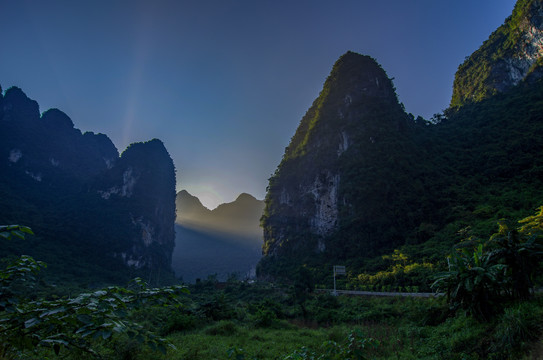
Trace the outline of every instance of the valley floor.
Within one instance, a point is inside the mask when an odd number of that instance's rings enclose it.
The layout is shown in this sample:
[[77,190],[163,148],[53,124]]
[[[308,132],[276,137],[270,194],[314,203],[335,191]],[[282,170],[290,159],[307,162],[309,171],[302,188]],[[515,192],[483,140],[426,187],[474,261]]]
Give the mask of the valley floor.
[[[541,342],[543,310],[543,298],[539,296],[527,302],[509,304],[504,311],[490,321],[480,322],[458,310],[454,315],[449,309],[445,298],[367,297],[331,296],[327,294],[306,294],[304,300],[296,299],[293,292],[275,289],[249,289],[244,285],[233,284],[221,291],[193,291],[190,302],[182,313],[175,315],[169,314],[161,325],[163,333],[174,346],[165,356],[135,344],[128,339],[116,340],[116,358],[129,359],[281,359],[499,359],[540,359],[543,355],[543,342]],[[165,314],[155,313],[155,319],[162,318]]]

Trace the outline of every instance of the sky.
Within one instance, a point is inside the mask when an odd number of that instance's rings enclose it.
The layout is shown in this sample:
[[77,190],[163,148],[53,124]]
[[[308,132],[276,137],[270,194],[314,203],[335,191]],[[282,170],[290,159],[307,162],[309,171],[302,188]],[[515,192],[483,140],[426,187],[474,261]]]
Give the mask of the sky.
[[40,104],[40,112],[55,107],[65,112],[79,130],[107,134],[121,153],[131,143],[158,138],[163,141],[177,169],[177,190],[185,189],[211,209],[221,203],[233,201],[242,191],[264,199],[268,179],[274,172],[301,119],[319,93],[335,61],[348,50],[374,57],[393,80],[400,100],[408,112],[428,118],[449,107],[455,70],[513,12],[514,0],[222,0],[35,0],[0,0],[0,84],[4,90],[16,85]]

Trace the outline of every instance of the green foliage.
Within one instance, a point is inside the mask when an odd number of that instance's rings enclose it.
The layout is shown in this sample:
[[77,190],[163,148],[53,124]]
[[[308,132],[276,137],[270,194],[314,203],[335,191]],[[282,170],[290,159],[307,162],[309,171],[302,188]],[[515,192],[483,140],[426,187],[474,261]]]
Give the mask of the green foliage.
[[16,313],[19,311],[18,306],[20,302],[24,300],[25,295],[35,286],[36,276],[46,266],[43,262],[37,261],[30,256],[22,255],[21,257],[10,262],[4,270],[0,271],[0,311],[4,311],[8,313]]
[[264,327],[262,328],[270,327],[276,323],[277,321],[277,316],[274,311],[270,309],[261,307],[262,308],[257,309],[256,311],[251,317],[253,324],[257,327]]
[[172,312],[170,309],[168,312],[168,316],[161,332],[164,336],[176,332],[184,332],[196,329],[202,321],[200,317],[190,313],[185,313],[180,311]]
[[[234,319],[213,321],[207,318],[208,325],[171,333],[167,338],[177,347],[166,355],[149,353],[142,347],[129,359],[140,360],[151,358],[164,359],[280,359],[288,357],[302,359],[354,359],[358,358],[379,359],[505,359],[522,358],[522,354],[526,354],[532,341],[541,334],[538,321],[543,313],[543,304],[538,297],[526,301],[506,303],[504,312],[485,322],[478,321],[461,310],[455,314],[450,311],[445,297],[425,299],[421,298],[393,298],[342,296],[335,297],[319,292],[309,293],[304,302],[307,312],[304,319],[299,307],[287,293],[287,288],[264,283],[249,284],[231,283],[232,290],[209,288],[192,291],[187,297],[184,312],[192,312],[199,308],[199,303],[211,298],[220,298],[223,293],[226,306],[248,314]],[[253,315],[258,314],[257,310],[277,316],[275,323],[268,327],[256,327]],[[126,340],[120,350],[137,349]],[[500,345],[501,340],[511,338],[511,345]],[[506,326],[508,322],[512,323],[509,331]]]
[[207,318],[214,321],[231,319],[235,317],[235,312],[233,308],[229,302],[228,302],[224,293],[215,294],[212,298],[202,302],[199,306],[199,312],[203,314]]
[[451,107],[456,108],[473,101],[477,102],[496,94],[498,90],[503,91],[501,82],[506,75],[499,72],[506,72],[503,62],[510,58],[514,58],[517,53],[524,51],[519,40],[523,32],[528,30],[526,24],[530,18],[530,7],[537,1],[531,0],[519,0],[516,4],[512,15],[483,43],[481,47],[465,60],[459,67],[455,77]]
[[491,348],[495,358],[502,357],[510,357],[513,355],[519,355],[519,351],[531,341],[537,339],[542,329],[542,326],[539,320],[543,314],[542,309],[533,303],[521,303],[521,304],[511,307],[505,309],[496,326],[494,334],[494,341]]
[[[241,348],[231,348],[227,350],[228,359],[241,360],[245,360],[246,358],[246,352]],[[255,359],[257,358],[252,358]]]
[[539,207],[537,214],[519,221],[524,225],[516,229],[510,229],[503,221],[499,223],[499,231],[491,236],[488,242],[491,251],[483,251],[483,244],[477,244],[473,250],[469,245],[461,244],[448,258],[448,271],[438,275],[433,285],[437,290],[446,292],[451,305],[455,309],[460,307],[467,310],[472,314],[480,318],[488,319],[493,313],[497,304],[504,301],[506,296],[517,299],[529,299],[534,284],[533,279],[539,271],[543,257],[543,233],[540,228],[543,218],[543,207]]
[[[130,288],[108,287],[97,291],[81,294],[73,298],[30,300],[17,294],[15,284],[31,287],[35,276],[45,265],[28,256],[23,256],[10,264],[0,272],[0,336],[1,352],[5,358],[15,358],[26,352],[36,352],[40,348],[52,349],[57,356],[61,351],[80,350],[99,357],[94,347],[97,342],[108,341],[116,334],[125,333],[139,342],[165,353],[168,342],[137,324],[126,320],[127,315],[132,309],[143,306],[160,306],[173,303],[180,306],[178,294],[187,290],[183,287],[177,286],[165,288],[149,288],[143,280],[136,278]],[[2,238],[9,239],[17,238],[24,239],[24,234],[33,234],[29,228],[14,225],[0,227]]]
[[347,359],[364,360],[369,359],[368,353],[379,346],[379,341],[367,337],[359,330],[354,330],[349,333],[345,344],[339,344],[334,341],[328,341],[323,344],[319,352],[314,352],[304,347],[282,358],[284,360],[336,360]]
[[428,281],[435,272],[436,265],[428,262],[419,263],[411,261],[407,254],[397,249],[390,255],[386,255],[382,256],[383,260],[387,260],[392,263],[387,270],[375,272],[375,274],[367,273],[358,274],[355,279],[351,280],[350,283],[354,288],[367,291],[379,289],[385,285],[396,291],[403,289],[407,292],[417,292],[413,289],[416,287],[417,291],[429,291]]
[[488,255],[484,253],[482,244],[479,244],[475,249],[465,248],[456,249],[448,258],[449,270],[437,276],[433,286],[438,291],[445,291],[453,309],[462,308],[466,310],[471,314],[480,318],[486,319],[493,313],[495,303],[500,296],[500,291],[502,287],[501,276],[506,265],[493,263]]
[[10,240],[16,237],[22,240],[26,239],[25,238],[25,234],[27,234],[34,235],[34,234],[30,228],[25,226],[15,225],[1,225],[0,228],[0,237],[4,239],[5,240]]
[[[543,233],[538,228],[536,233],[532,233],[529,226],[525,226],[518,229],[511,229],[503,223],[501,223],[498,232],[491,237],[489,243],[495,248],[488,256],[495,261],[503,263],[506,267],[505,286],[511,296],[525,299],[530,297],[530,292],[534,284],[533,280],[541,267],[541,262],[543,259]],[[542,217],[540,212],[538,217]]]
[[540,210],[535,215],[529,216],[519,221],[519,223],[523,224],[517,231],[528,236],[541,235],[543,232],[543,205],[536,210]]
[[221,320],[207,328],[205,331],[206,334],[211,335],[229,336],[238,332],[238,328],[235,323],[229,320]]
[[1,317],[1,330],[3,344],[9,344],[16,351],[32,350],[38,347],[52,347],[56,354],[63,348],[69,349],[79,349],[94,354],[93,343],[98,339],[107,340],[116,334],[125,333],[139,342],[164,352],[166,351],[167,342],[138,325],[125,320],[128,311],[141,305],[150,306],[163,304],[167,302],[176,301],[177,288],[149,289],[138,279],[138,290],[131,290],[115,287],[111,287],[91,293],[84,293],[72,299],[42,300],[18,303],[13,312],[6,310]]
[[[541,151],[543,144],[541,114],[543,110],[543,81],[524,82],[504,93],[486,94],[481,101],[465,104],[454,111],[448,110],[436,117],[440,121],[433,124],[409,116],[398,107],[385,105],[377,99],[370,104],[362,101],[346,104],[340,102],[354,92],[348,79],[343,79],[336,84],[327,83],[322,95],[315,104],[320,106],[318,122],[311,129],[311,139],[304,143],[302,135],[308,133],[309,121],[315,113],[310,108],[291,143],[293,149],[303,146],[303,154],[285,150],[285,157],[270,180],[266,200],[266,209],[262,221],[265,236],[264,257],[258,268],[258,276],[289,277],[299,264],[306,264],[319,284],[331,284],[329,266],[343,263],[355,274],[379,275],[380,279],[372,279],[373,286],[426,286],[433,271],[447,267],[444,258],[454,244],[465,237],[458,233],[469,227],[470,236],[485,238],[494,231],[495,223],[502,218],[522,218],[543,201],[543,157]],[[338,221],[336,230],[326,236],[318,236],[310,225],[320,203],[313,194],[299,190],[309,188],[317,181],[327,185],[326,172],[340,175],[337,198]],[[403,275],[397,270],[395,274],[384,274],[393,270],[381,257],[399,248],[421,264],[433,264],[432,272],[427,266],[417,267],[417,282],[401,284]],[[517,28],[530,1],[520,1],[509,24]],[[349,148],[338,156],[337,148],[338,138],[343,131],[349,136]],[[357,284],[351,276],[350,286],[369,286],[368,281]],[[321,254],[314,251],[323,243],[326,249]],[[345,122],[338,116],[339,112],[353,121]],[[356,71],[350,69],[346,72],[354,80]],[[495,51],[486,46],[488,57]],[[483,73],[475,69],[473,77]],[[403,278],[414,279],[414,273]]]

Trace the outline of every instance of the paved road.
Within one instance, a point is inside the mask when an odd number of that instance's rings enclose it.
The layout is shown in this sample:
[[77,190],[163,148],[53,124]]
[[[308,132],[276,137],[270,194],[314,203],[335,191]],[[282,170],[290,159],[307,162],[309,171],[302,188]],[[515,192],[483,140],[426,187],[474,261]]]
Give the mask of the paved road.
[[[422,297],[426,298],[444,296],[444,294],[440,293],[422,293],[416,292],[418,293],[408,292],[380,292],[366,291],[344,290],[336,290],[337,295],[338,294],[364,296],[371,296],[394,297]],[[332,289],[316,289],[315,291],[332,293],[335,291]]]

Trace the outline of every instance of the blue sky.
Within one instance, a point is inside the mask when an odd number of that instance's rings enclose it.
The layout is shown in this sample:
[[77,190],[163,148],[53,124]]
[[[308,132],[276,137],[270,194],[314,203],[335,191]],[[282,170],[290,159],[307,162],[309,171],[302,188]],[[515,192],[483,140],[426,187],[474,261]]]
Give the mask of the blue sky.
[[319,0],[194,0],[135,0],[51,1],[0,0],[0,83],[4,90],[16,85],[40,104],[40,112],[55,107],[67,113],[79,129],[107,134],[121,153],[129,143],[157,138],[164,142],[177,167],[177,190],[186,189],[210,208],[233,200],[243,191],[263,199],[268,178],[275,170],[300,120],[318,94],[334,62],[348,50],[374,57],[394,80],[400,100],[408,112],[428,118],[448,107],[454,74],[459,64],[479,46],[512,13],[514,0],[356,0],[323,1]]

